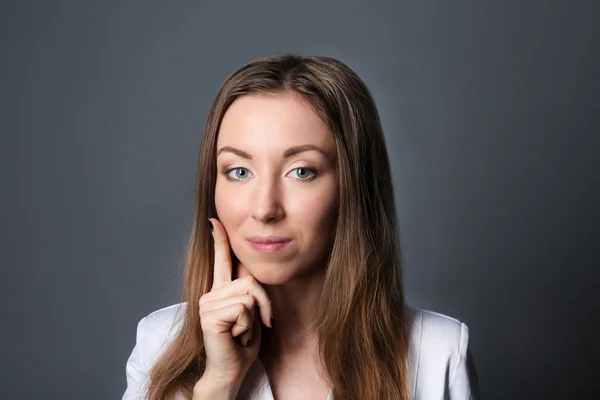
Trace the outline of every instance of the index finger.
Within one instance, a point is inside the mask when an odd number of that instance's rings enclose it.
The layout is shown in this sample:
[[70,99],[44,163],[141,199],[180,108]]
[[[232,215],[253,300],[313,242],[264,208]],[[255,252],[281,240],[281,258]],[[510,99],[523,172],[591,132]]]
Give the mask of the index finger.
[[209,220],[213,226],[212,234],[214,241],[214,264],[213,283],[212,288],[218,288],[223,286],[232,281],[232,266],[229,245],[226,231],[220,221],[214,218],[209,218]]

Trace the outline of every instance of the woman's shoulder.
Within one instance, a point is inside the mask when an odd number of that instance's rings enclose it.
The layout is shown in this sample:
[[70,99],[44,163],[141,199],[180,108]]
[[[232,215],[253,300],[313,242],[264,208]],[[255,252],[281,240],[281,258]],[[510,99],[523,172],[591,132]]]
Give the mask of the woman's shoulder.
[[436,312],[407,306],[411,326],[410,330],[411,334],[409,357],[409,365],[412,383],[417,394],[421,394],[425,398],[437,398],[437,393],[449,392],[454,394],[473,393],[472,391],[477,384],[477,380],[473,362],[469,347],[469,327],[463,322],[450,316]]
[[430,346],[440,346],[447,347],[448,345],[453,346],[460,341],[462,336],[468,334],[468,328],[465,323],[448,315],[433,311],[409,306],[406,307],[410,319],[412,340],[417,339],[421,342],[425,341]]
[[154,311],[144,317],[143,320],[146,319],[146,324],[156,327],[162,328],[169,327],[183,316],[186,307],[186,303],[178,303],[172,305],[161,308]]
[[160,354],[175,337],[182,324],[185,313],[185,309],[186,303],[179,303],[156,310],[145,316],[137,323],[136,346],[139,346],[139,352],[142,364],[149,367],[152,366]]

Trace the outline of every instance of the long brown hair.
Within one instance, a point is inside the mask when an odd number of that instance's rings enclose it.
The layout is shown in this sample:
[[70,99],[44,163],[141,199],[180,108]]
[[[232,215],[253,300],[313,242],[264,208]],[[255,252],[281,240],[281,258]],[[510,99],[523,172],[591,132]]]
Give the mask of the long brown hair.
[[216,177],[216,142],[221,121],[228,108],[238,96],[260,93],[291,93],[299,95],[309,103],[328,126],[335,139],[337,150],[339,189],[339,207],[334,242],[328,259],[327,270],[315,323],[319,341],[319,359],[328,376],[335,399],[411,399],[407,361],[409,329],[404,301],[401,268],[402,261],[390,166],[379,116],[371,94],[361,79],[343,63],[330,57],[302,57],[294,55],[281,55],[253,60],[229,76],[219,90],[208,115],[200,150],[197,174],[194,223],[188,247],[181,300],[187,303],[181,329],[150,371],[148,397],[152,400],[172,398],[178,391],[191,398],[194,385],[203,374],[205,362],[198,301],[202,295],[210,290],[212,284],[214,252],[207,219],[217,216],[214,200]]

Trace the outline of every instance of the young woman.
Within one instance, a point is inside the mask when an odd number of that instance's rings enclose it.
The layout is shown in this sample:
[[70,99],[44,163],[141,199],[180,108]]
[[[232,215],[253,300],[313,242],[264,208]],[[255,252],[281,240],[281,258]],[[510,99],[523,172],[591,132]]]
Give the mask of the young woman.
[[411,399],[470,399],[478,396],[476,375],[468,346],[468,326],[445,315],[406,306],[403,296],[401,255],[390,166],[378,113],[369,91],[360,78],[344,64],[332,58],[285,55],[254,60],[226,78],[210,110],[199,154],[194,225],[189,245],[181,303],[154,312],[140,320],[137,329],[137,342],[126,365],[127,387],[123,399]]

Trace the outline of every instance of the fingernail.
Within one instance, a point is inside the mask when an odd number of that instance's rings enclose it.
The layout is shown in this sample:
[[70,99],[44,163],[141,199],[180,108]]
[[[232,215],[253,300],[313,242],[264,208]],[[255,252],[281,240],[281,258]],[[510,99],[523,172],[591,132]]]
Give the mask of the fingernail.
[[208,220],[209,222],[211,233],[214,229],[212,221]]

